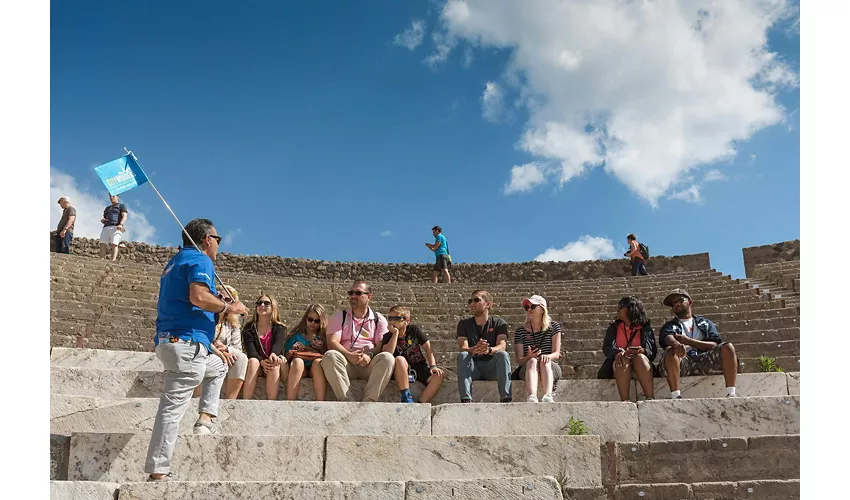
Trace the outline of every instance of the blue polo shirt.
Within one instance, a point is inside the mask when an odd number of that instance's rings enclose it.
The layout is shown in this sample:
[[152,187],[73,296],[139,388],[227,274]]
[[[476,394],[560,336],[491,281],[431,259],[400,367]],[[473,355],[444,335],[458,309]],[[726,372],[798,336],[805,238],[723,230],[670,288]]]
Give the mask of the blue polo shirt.
[[434,252],[436,256],[448,254],[446,240],[445,236],[441,233],[436,236],[434,244],[438,244],[440,245]]
[[204,344],[208,350],[214,338],[215,326],[214,313],[203,310],[193,305],[189,299],[189,285],[196,282],[206,284],[214,295],[216,292],[213,261],[207,256],[194,248],[183,248],[168,262],[161,276],[157,311],[155,345],[159,343],[161,337],[172,336]]

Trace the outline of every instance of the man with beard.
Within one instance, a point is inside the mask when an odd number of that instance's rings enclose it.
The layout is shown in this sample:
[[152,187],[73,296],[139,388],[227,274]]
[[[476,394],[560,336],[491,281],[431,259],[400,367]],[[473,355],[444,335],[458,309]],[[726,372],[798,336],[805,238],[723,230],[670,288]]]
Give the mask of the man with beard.
[[660,376],[666,376],[673,400],[681,398],[680,378],[684,376],[716,374],[722,371],[727,389],[727,397],[735,397],[736,393],[735,387],[737,370],[737,359],[734,347],[731,343],[722,341],[713,322],[706,318],[692,314],[692,298],[685,289],[674,289],[663,301],[664,306],[672,307],[675,317],[663,325],[659,334],[659,345],[665,349],[659,364]]

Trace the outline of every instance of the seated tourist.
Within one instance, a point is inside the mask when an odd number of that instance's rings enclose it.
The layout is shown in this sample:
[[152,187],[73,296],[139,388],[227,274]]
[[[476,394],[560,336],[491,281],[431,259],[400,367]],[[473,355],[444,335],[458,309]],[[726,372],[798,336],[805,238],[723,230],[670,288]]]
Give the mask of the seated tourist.
[[[236,399],[241,391],[246,374],[248,363],[247,355],[242,352],[241,315],[227,312],[219,317],[215,329],[214,339],[211,348],[212,352],[221,358],[224,362],[228,369],[224,385],[224,399]],[[230,293],[230,297],[222,291],[218,291],[217,298],[229,304],[239,300],[237,291],[229,285],[224,286]],[[200,397],[201,385],[194,390],[194,397]]]
[[383,352],[391,353],[395,358],[395,379],[401,395],[401,402],[414,403],[409,387],[415,379],[426,386],[420,397],[420,403],[428,403],[434,398],[441,387],[444,377],[444,371],[437,367],[436,362],[429,339],[419,326],[410,323],[410,309],[403,306],[395,306],[389,310],[388,321],[388,332],[384,335],[381,343]]
[[458,390],[461,402],[466,403],[472,402],[472,380],[498,380],[498,386],[501,402],[511,402],[510,360],[506,345],[508,326],[503,319],[489,314],[492,304],[492,298],[488,291],[476,290],[468,301],[468,307],[473,316],[457,323],[457,337],[459,352],[457,356]]
[[634,296],[627,296],[619,300],[617,318],[607,329],[603,342],[603,353],[606,358],[597,374],[597,378],[604,379],[614,378],[621,401],[628,401],[630,397],[630,379],[637,378],[646,399],[654,399],[653,372],[653,362],[657,352],[654,333],[642,302]]
[[675,289],[665,297],[663,304],[672,308],[675,317],[663,325],[659,334],[659,344],[664,350],[658,368],[661,376],[666,376],[672,399],[681,398],[680,377],[684,376],[716,374],[720,372],[724,375],[727,392],[727,397],[736,397],[737,357],[733,345],[728,342],[723,342],[713,322],[706,318],[692,314],[692,298],[685,289]]
[[327,326],[327,318],[323,305],[313,304],[308,306],[300,322],[290,333],[285,342],[284,347],[285,356],[289,363],[288,378],[286,376],[287,400],[296,400],[301,380],[305,376],[312,377],[316,401],[324,401],[326,394],[326,380],[321,365],[323,353],[327,352],[325,338]]
[[522,305],[526,312],[526,322],[516,329],[514,337],[514,348],[519,367],[511,374],[511,380],[524,380],[527,394],[527,402],[538,403],[538,380],[540,380],[543,390],[542,402],[554,402],[553,391],[554,386],[561,377],[563,371],[557,361],[560,359],[561,334],[561,327],[559,323],[551,320],[547,308],[547,301],[537,294],[522,300]]
[[283,355],[283,348],[286,337],[286,329],[279,315],[278,305],[275,299],[265,293],[256,302],[253,316],[246,324],[243,330],[243,337],[246,353],[248,357],[248,365],[245,382],[243,388],[243,399],[252,399],[258,382],[258,378],[264,376],[266,380],[267,400],[277,400],[281,375],[281,370],[285,368],[286,361]]
[[321,365],[329,384],[333,390],[338,401],[354,401],[350,393],[350,377],[367,380],[364,392],[364,401],[377,402],[392,376],[394,361],[392,354],[380,351],[376,346],[388,331],[387,320],[381,314],[371,309],[368,305],[372,297],[370,285],[363,281],[355,281],[348,293],[351,308],[334,314],[329,321],[327,332],[328,351],[324,355]]

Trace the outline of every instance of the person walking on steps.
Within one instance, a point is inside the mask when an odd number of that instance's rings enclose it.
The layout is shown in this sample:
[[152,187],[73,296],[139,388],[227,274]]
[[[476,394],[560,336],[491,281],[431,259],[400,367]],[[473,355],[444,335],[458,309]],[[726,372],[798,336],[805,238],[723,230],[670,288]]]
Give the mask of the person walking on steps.
[[436,258],[434,270],[432,276],[432,282],[437,284],[441,273],[446,283],[451,283],[451,277],[448,268],[451,264],[451,257],[448,251],[447,242],[445,237],[442,233],[442,229],[439,225],[432,228],[432,233],[435,238],[434,244],[425,243],[426,247],[433,251]]

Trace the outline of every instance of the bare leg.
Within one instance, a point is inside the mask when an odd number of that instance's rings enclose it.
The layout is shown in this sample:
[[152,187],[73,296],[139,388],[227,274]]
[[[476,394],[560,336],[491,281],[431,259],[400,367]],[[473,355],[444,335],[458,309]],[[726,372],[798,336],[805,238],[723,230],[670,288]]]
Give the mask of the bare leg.
[[536,358],[532,358],[527,361],[525,371],[525,375],[526,391],[528,396],[534,395],[536,398],[538,390],[538,362]]
[[553,361],[551,360],[545,363],[539,363],[539,371],[541,379],[541,384],[544,390],[544,395],[551,394],[553,389],[554,381],[553,370],[552,365]]
[[201,386],[199,384],[194,390],[192,397],[195,398],[200,397],[201,390]]
[[315,359],[311,366],[311,374],[313,379],[313,383],[316,401],[325,401],[326,396],[327,384],[324,372],[321,366],[321,359]]
[[286,365],[281,365],[276,367],[267,373],[266,374],[266,378],[267,400],[277,400],[280,387],[281,370],[286,369]]
[[396,356],[395,361],[394,374],[396,383],[400,391],[404,391],[405,389],[409,389],[408,368],[407,360],[402,356]]
[[255,392],[258,379],[258,375],[260,368],[260,364],[258,358],[250,358],[248,361],[248,366],[246,372],[246,376],[243,387],[242,396],[243,399],[248,400],[252,399]]
[[294,357],[289,364],[289,371],[288,378],[286,382],[287,394],[287,400],[293,401],[297,399],[300,382],[304,373],[305,367],[303,359]]
[[434,271],[432,274],[432,279],[433,283],[438,283],[438,279],[439,275],[438,271]]
[[618,367],[615,362],[614,369],[614,375],[619,396],[621,401],[630,401],[630,396],[631,368],[631,363],[625,363],[622,367]]
[[680,380],[680,358],[672,350],[665,361],[666,376],[668,383],[671,392],[679,390]]
[[100,243],[99,246],[99,254],[100,258],[106,258],[108,252],[108,248],[106,244]]
[[120,246],[112,244],[114,245],[111,245],[111,259],[112,261],[116,261],[118,256],[119,248],[119,247]]
[[447,283],[451,283],[451,277],[448,269],[447,268],[442,270],[442,274],[444,278]]
[[244,381],[237,378],[225,379],[225,399],[236,399],[241,391]]
[[736,385],[736,380],[738,365],[737,358],[734,346],[730,343],[722,344],[721,351],[721,357],[722,369],[725,381],[726,387],[732,387]]
[[632,365],[634,369],[639,383],[644,394],[645,398],[654,399],[654,389],[651,364],[646,356],[642,354],[638,354],[632,361]]
[[443,375],[434,375],[432,374],[428,381],[426,387],[423,391],[420,396],[420,403],[427,403],[431,401],[437,394],[441,388],[444,377]]

